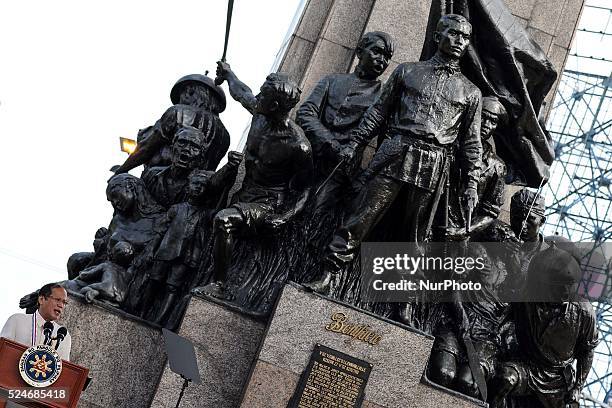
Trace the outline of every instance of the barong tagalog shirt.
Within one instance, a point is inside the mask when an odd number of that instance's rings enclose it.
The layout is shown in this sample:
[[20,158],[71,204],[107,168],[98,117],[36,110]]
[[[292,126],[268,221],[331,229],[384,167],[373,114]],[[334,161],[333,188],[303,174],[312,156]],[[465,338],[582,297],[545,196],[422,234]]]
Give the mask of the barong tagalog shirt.
[[[21,313],[15,314],[9,317],[1,331],[0,336],[16,342],[28,347],[44,344],[45,338],[43,331],[43,327],[46,322],[37,310],[34,314],[25,314]],[[57,352],[62,360],[70,361],[71,341],[71,337],[69,332],[58,347]],[[62,326],[52,321],[54,328],[51,337],[56,338],[58,329]],[[51,347],[55,349],[57,340],[52,340]]]
[[480,90],[460,72],[458,61],[445,61],[437,55],[428,61],[402,64],[397,67],[385,85],[378,100],[366,113],[358,128],[350,134],[352,142],[358,146],[365,146],[380,127],[386,124],[388,129],[387,134],[391,138],[398,135],[406,136],[439,146],[449,146],[457,142],[459,164],[467,187],[476,189],[480,174],[482,147],[480,136],[482,99]]

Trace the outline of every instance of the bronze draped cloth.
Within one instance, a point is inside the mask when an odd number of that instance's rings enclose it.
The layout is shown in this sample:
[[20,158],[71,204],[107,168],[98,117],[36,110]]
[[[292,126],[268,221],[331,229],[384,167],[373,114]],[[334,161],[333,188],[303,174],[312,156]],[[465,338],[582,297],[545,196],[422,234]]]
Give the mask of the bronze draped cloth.
[[[527,32],[517,18],[513,16],[503,0],[454,0],[454,13],[464,15],[473,25],[472,41],[461,63],[462,72],[482,91],[483,96],[497,96],[508,111],[508,122],[500,125],[495,135],[496,152],[505,162],[508,168],[508,182],[537,188],[542,181],[546,182],[549,176],[549,169],[554,159],[554,152],[551,138],[538,118],[542,104],[557,78],[557,73],[543,51]],[[426,60],[435,54],[437,46],[432,39],[439,18],[449,10],[442,11],[448,2],[441,0],[433,0],[429,18],[427,34],[420,60]]]

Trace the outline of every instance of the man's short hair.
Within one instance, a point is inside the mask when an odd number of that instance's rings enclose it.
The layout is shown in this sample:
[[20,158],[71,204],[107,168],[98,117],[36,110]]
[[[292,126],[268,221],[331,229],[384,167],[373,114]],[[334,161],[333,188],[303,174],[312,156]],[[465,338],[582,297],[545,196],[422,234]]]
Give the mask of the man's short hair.
[[58,288],[63,288],[63,287],[60,283],[54,282],[56,283],[50,283],[43,286],[38,290],[38,296],[42,296],[46,298],[48,298],[52,293],[53,289]]
[[451,26],[452,23],[466,24],[470,26],[470,30],[472,27],[471,23],[463,16],[456,14],[447,14],[442,16],[439,21],[436,28],[436,32],[442,32]]
[[496,96],[487,96],[482,98],[482,110],[496,114],[498,121],[504,123],[507,119],[507,112],[504,106]]
[[279,73],[271,73],[266,79],[264,86],[268,87],[272,90],[281,110],[288,112],[299,102],[302,90],[297,85],[287,74]]
[[545,208],[545,200],[540,194],[524,188],[512,195],[510,206],[511,214],[517,215],[524,214],[531,209],[531,212],[537,215],[544,216]]
[[393,39],[389,34],[381,31],[373,31],[365,34],[359,41],[357,45],[357,50],[362,50],[370,46],[375,43],[379,40],[382,40],[385,46],[385,50],[389,57],[393,57],[392,56],[394,52],[395,46]]

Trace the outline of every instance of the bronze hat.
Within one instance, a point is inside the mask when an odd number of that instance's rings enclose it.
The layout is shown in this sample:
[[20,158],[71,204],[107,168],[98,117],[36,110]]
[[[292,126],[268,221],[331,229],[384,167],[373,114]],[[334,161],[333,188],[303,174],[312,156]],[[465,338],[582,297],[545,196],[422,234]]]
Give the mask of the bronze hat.
[[177,104],[179,101],[180,94],[186,85],[192,83],[199,84],[207,87],[213,91],[218,96],[220,103],[220,113],[224,111],[226,107],[226,99],[224,91],[219,86],[215,85],[213,80],[206,75],[198,74],[189,74],[179,79],[174,85],[170,93],[170,97],[173,104]]

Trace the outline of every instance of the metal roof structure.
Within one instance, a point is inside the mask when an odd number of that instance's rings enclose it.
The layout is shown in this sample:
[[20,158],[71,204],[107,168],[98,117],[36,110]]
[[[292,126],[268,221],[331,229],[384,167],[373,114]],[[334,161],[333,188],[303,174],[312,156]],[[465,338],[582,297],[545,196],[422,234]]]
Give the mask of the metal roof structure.
[[612,3],[600,0],[587,0],[574,40],[573,46],[564,71],[561,76],[555,99],[550,111],[547,127],[554,142],[556,159],[551,169],[550,181],[543,189],[547,204],[545,235],[559,234],[575,242],[590,242],[587,257],[599,257],[599,261],[585,283],[595,310],[601,340],[595,354],[593,366],[584,389],[581,407],[612,407],[612,308],[610,264],[612,257],[612,49]]

